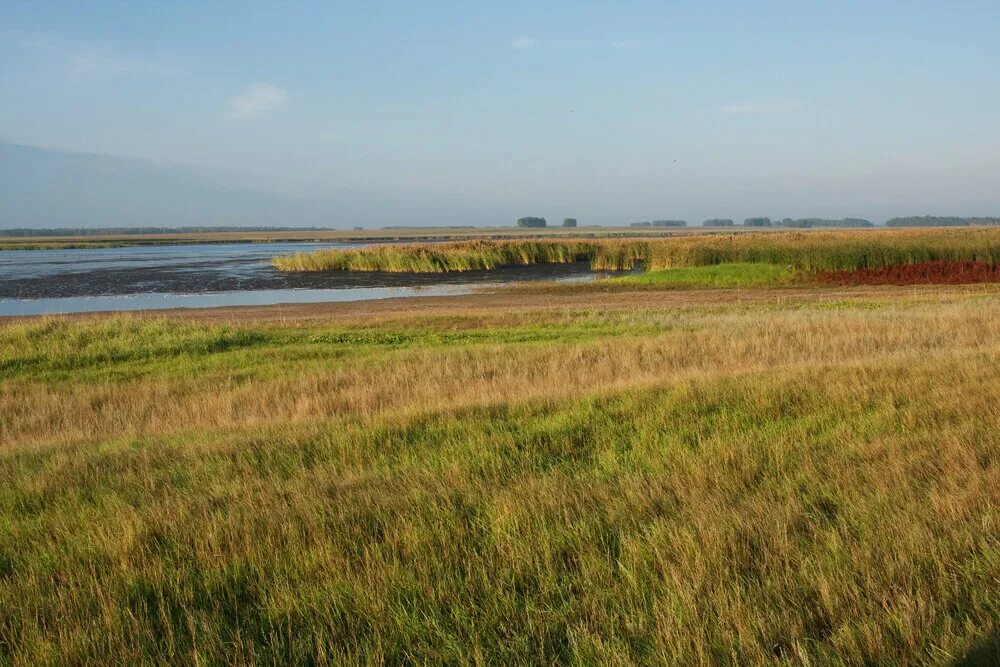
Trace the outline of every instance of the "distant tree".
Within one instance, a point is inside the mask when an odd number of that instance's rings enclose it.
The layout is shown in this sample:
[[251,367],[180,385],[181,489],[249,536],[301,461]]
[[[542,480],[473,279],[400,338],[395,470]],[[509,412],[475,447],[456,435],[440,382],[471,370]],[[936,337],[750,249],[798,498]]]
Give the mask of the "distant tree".
[[644,222],[636,222],[630,223],[631,228],[632,227],[651,227],[653,223],[646,221]]
[[652,221],[651,226],[656,227],[683,227],[687,226],[687,222],[683,220],[655,220],[657,221]]
[[849,227],[872,228],[876,226],[872,221],[865,219],[845,218],[839,221],[832,221],[839,224],[834,224],[833,226]]
[[749,227],[771,227],[772,223],[771,219],[767,217],[754,217],[752,218],[746,218],[744,221],[744,226]]
[[518,219],[516,223],[518,227],[543,228],[547,226],[546,219],[542,217],[527,216]]
[[564,218],[562,225],[564,227],[577,227],[577,218]]
[[734,226],[734,221],[731,219],[708,219],[703,222],[702,225],[708,227],[721,227]]
[[960,226],[991,226],[1000,225],[1000,218],[994,217],[956,217],[934,216],[911,216],[892,218],[885,223],[887,227],[926,227],[943,226],[947,227]]

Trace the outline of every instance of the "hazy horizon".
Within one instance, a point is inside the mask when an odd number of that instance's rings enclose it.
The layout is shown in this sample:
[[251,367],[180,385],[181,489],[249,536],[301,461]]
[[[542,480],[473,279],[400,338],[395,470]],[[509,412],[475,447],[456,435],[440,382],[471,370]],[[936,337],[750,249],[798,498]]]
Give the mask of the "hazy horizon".
[[708,218],[859,217],[877,222],[908,215],[1000,216],[1000,137],[995,128],[995,110],[1000,104],[1000,8],[994,3],[843,3],[827,8],[791,3],[718,3],[669,7],[643,2],[602,6],[514,3],[499,9],[439,3],[419,8],[403,3],[278,6],[265,3],[113,7],[11,2],[0,8],[0,227],[248,225],[347,227],[397,225],[510,225],[519,216],[576,217],[582,225],[622,225],[634,221],[676,217],[695,225]]

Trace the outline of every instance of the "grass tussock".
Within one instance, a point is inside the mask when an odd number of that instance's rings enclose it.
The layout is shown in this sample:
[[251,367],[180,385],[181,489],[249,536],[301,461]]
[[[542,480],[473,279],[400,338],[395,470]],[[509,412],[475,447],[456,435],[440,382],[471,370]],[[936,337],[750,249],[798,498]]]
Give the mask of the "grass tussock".
[[323,250],[274,259],[274,265],[282,271],[325,271],[329,270],[407,272],[431,272],[464,271],[540,263],[587,261],[597,270],[626,270],[640,264],[651,270],[724,264],[767,264],[792,267],[805,272],[857,270],[944,260],[981,262],[993,266],[1000,262],[1000,229],[860,230],[724,234],[701,234],[659,239],[622,240],[618,239],[522,241],[474,241],[434,244],[387,245],[347,250]]
[[634,293],[615,310],[540,307],[533,311],[412,312],[365,323],[325,321],[299,325],[209,324],[166,319],[37,320],[0,327],[0,663],[456,663],[889,664],[948,664],[970,654],[989,656],[1000,610],[995,584],[1000,578],[1000,296],[991,291],[949,291],[919,299],[845,297],[835,303],[806,295],[650,308]]

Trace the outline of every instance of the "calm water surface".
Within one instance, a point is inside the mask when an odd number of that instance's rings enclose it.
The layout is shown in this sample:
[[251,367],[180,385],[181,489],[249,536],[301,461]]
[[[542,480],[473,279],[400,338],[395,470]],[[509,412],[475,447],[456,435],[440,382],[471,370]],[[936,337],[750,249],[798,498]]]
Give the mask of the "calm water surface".
[[325,248],[361,247],[345,244],[271,243],[243,243],[84,249],[0,251],[0,316],[58,313],[341,301],[350,301],[405,296],[431,296],[469,293],[477,285],[500,284],[524,280],[581,280],[596,276],[585,264],[550,265],[443,274],[391,274],[367,272],[287,273],[277,272],[269,263],[274,256]]

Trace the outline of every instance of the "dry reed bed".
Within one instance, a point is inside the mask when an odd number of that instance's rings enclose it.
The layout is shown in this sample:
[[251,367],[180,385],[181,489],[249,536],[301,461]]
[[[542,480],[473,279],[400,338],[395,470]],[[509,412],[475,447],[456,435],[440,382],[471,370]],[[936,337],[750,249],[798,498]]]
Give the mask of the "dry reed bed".
[[331,270],[391,272],[396,273],[427,273],[456,271],[487,270],[507,266],[520,266],[544,263],[569,263],[587,261],[596,269],[620,270],[631,269],[636,261],[643,260],[647,251],[646,241],[612,239],[598,240],[563,240],[505,240],[493,241],[481,240],[426,244],[378,245],[357,249],[327,249],[275,258],[272,264],[281,271],[327,271]]
[[640,264],[650,269],[660,269],[730,263],[766,263],[793,267],[806,271],[838,271],[876,268],[941,260],[982,262],[992,266],[1000,262],[1000,230],[988,228],[977,229],[859,230],[688,235],[661,239],[623,240],[619,239],[514,241],[468,241],[434,244],[380,245],[357,249],[318,251],[274,258],[275,267],[283,271],[323,271],[438,272],[481,270],[507,266],[588,261],[595,270],[629,270]]

